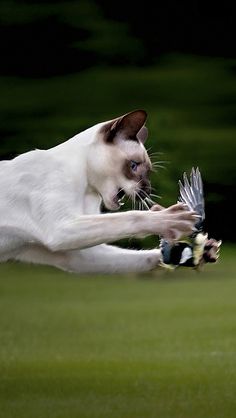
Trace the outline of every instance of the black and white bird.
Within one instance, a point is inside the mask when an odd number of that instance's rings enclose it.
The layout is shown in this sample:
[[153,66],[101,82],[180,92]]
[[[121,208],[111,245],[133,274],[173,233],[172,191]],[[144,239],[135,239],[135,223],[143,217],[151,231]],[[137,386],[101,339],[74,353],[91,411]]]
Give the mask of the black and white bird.
[[202,178],[199,169],[192,168],[189,181],[186,173],[183,174],[183,181],[179,181],[179,185],[180,193],[178,201],[187,205],[190,210],[196,212],[199,217],[196,222],[195,227],[195,231],[185,240],[176,243],[172,243],[161,238],[160,246],[162,253],[164,265],[173,267],[182,266],[197,268],[205,263],[212,263],[216,262],[219,256],[220,247],[222,242],[217,240],[208,238],[208,234],[204,231],[205,211],[205,207]]

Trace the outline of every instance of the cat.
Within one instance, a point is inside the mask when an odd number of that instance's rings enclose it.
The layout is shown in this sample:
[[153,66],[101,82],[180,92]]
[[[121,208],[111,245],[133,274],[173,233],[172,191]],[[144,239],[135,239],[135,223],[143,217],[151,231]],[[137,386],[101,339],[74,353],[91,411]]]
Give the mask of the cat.
[[[180,203],[162,210],[156,204],[149,210],[132,210],[116,213],[120,208],[122,195],[140,198],[149,195],[151,189],[149,177],[152,165],[144,145],[148,133],[145,125],[147,114],[144,110],[136,110],[115,119],[98,124],[76,135],[65,142],[47,150],[35,150],[20,155],[12,160],[0,162],[0,261],[15,260],[33,263],[51,265],[64,270],[77,273],[120,273],[149,271],[160,265],[162,258],[160,249],[140,250],[124,249],[108,244],[126,237],[142,237],[153,234],[162,236],[167,239],[177,240],[183,235],[192,233],[197,214],[188,210],[185,205]],[[101,203],[108,209],[112,213],[101,213]]]

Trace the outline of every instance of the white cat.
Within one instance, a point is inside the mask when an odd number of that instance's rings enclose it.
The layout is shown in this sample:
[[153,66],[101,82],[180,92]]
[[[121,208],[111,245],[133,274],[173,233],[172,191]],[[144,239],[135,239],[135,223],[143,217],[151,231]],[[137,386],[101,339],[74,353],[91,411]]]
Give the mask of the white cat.
[[168,239],[178,239],[183,235],[191,233],[196,219],[196,214],[187,210],[183,204],[178,204],[160,211],[158,205],[149,210],[141,211],[135,210],[118,213],[100,213],[101,202],[108,209],[114,211],[120,208],[120,198],[124,193],[131,197],[149,194],[150,188],[148,177],[151,167],[151,163],[146,150],[143,144],[147,136],[147,130],[145,126],[146,111],[138,110],[108,122],[100,123],[57,146],[48,150],[36,150],[21,155],[10,161],[0,161],[0,262],[12,259],[55,266],[68,271],[86,273],[90,272],[111,273],[148,271],[158,266],[161,260],[160,249],[138,251],[120,248],[106,244],[127,237],[147,236],[151,234],[160,235]]

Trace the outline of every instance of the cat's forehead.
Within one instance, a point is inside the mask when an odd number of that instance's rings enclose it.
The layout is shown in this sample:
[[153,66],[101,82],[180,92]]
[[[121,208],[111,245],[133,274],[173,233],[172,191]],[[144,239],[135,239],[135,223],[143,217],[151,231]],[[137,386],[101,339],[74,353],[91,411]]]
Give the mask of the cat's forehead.
[[126,154],[127,158],[132,159],[136,161],[144,161],[148,159],[147,151],[146,150],[143,144],[137,141],[131,140],[122,140],[121,142],[120,140],[118,145],[121,150]]

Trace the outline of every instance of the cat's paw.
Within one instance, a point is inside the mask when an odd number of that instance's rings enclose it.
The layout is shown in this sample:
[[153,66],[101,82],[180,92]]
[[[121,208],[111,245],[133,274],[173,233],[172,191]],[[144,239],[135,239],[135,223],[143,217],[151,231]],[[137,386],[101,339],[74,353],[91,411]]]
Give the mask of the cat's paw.
[[203,258],[203,262],[208,263],[212,263],[216,262],[219,257],[219,253],[221,244],[223,242],[212,239],[208,239],[204,247]]
[[152,232],[170,241],[174,241],[178,240],[182,237],[191,235],[195,229],[195,225],[198,215],[194,212],[189,210],[186,204],[178,203],[165,209],[160,209],[154,206],[150,212],[151,217],[152,215],[153,230]]

